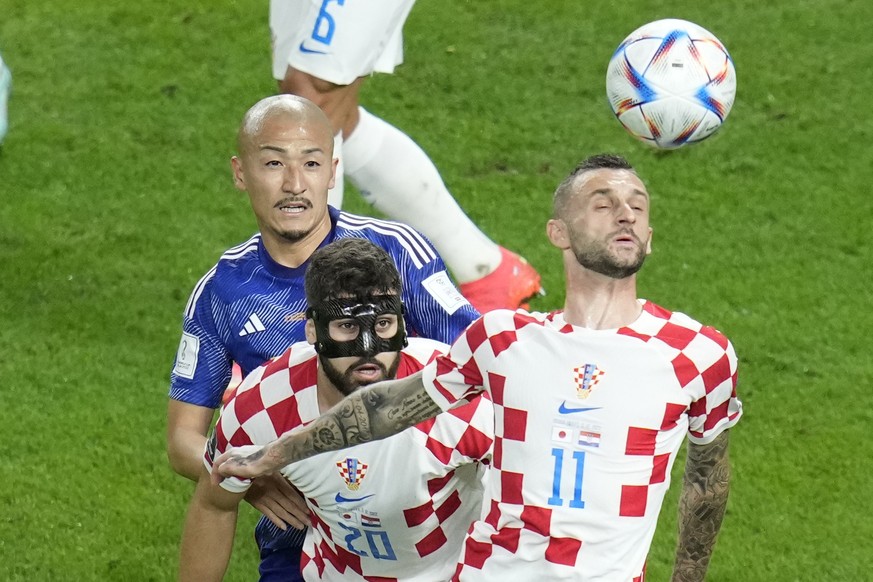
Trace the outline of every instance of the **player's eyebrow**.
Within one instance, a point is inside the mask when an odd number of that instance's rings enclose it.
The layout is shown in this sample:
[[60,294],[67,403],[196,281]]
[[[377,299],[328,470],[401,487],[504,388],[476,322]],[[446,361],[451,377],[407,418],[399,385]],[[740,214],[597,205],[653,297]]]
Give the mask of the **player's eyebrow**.
[[[274,151],[280,153],[287,153],[289,150],[289,148],[277,146],[267,144],[259,147],[259,151]],[[324,153],[323,149],[319,147],[312,147],[310,148],[305,148],[299,152],[303,155],[308,155],[314,153]]]
[[[614,189],[606,187],[607,188],[600,188],[591,192],[591,196],[594,197],[595,195],[610,196],[614,193]],[[647,192],[634,187],[633,191],[632,196],[640,196],[647,199],[650,197]]]

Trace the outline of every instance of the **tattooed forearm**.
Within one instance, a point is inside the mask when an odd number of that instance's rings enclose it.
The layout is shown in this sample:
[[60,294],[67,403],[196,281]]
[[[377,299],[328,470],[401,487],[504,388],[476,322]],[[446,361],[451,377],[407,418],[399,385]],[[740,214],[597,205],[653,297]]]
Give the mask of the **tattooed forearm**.
[[672,582],[699,582],[704,580],[716,540],[726,509],[730,483],[730,469],[728,451],[728,431],[724,430],[713,442],[706,445],[689,445],[682,491],[679,504],[679,533],[675,564],[672,578]]
[[411,390],[395,391],[393,401],[387,404],[380,412],[381,414],[372,416],[374,420],[373,431],[380,433],[386,432],[393,434],[437,415],[441,410],[437,404],[433,401],[419,382],[420,389]]
[[268,454],[280,466],[321,453],[344,448],[365,442],[386,438],[437,414],[441,411],[424,389],[420,373],[402,379],[383,382],[358,390],[346,398],[303,430],[284,435],[271,446]]

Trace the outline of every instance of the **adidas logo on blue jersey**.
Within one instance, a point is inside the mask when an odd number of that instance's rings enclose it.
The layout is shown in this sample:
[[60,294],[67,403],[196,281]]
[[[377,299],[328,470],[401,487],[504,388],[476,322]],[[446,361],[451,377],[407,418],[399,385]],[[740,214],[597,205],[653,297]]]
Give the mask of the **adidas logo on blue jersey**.
[[254,312],[249,317],[243,329],[237,334],[241,337],[244,337],[248,335],[263,331],[266,329],[259,318]]

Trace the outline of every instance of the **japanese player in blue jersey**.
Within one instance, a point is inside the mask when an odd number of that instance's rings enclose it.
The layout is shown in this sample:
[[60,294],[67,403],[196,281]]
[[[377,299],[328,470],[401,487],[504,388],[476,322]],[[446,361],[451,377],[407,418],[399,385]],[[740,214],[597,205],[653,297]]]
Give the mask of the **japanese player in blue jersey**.
[[[235,187],[248,193],[260,232],[244,243],[228,250],[196,285],[185,308],[182,335],[171,376],[168,411],[168,455],[173,469],[192,480],[200,473],[207,432],[231,375],[233,361],[238,363],[244,375],[267,360],[282,353],[291,344],[305,339],[304,330],[306,305],[303,280],[308,260],[315,250],[339,238],[355,237],[369,240],[389,252],[401,275],[405,322],[411,334],[451,343],[479,314],[460,294],[447,274],[445,264],[427,240],[413,228],[397,223],[362,217],[335,210],[327,205],[327,192],[334,182],[337,162],[333,157],[333,129],[323,112],[310,101],[289,94],[262,99],[246,113],[237,136],[238,155],[231,159]],[[308,518],[302,501],[284,480],[267,478],[250,488],[246,499],[271,519],[258,525],[258,538],[264,559],[279,562],[278,569],[297,572],[302,534],[298,536],[297,548],[288,552],[289,539],[274,539],[282,526],[302,526]]]

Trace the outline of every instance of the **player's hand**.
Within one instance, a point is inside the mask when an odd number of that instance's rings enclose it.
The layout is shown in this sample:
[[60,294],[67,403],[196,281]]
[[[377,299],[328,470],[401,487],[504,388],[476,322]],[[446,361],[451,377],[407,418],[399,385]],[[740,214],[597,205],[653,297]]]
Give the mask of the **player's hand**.
[[249,503],[257,509],[274,524],[284,531],[289,526],[299,529],[305,528],[309,520],[309,510],[302,496],[296,488],[292,485],[279,473],[274,473],[253,480],[245,498]]
[[241,479],[254,479],[275,472],[278,467],[270,464],[269,460],[265,457],[266,447],[250,445],[230,449],[214,460],[211,475],[212,482],[219,485],[225,478],[234,477]]

